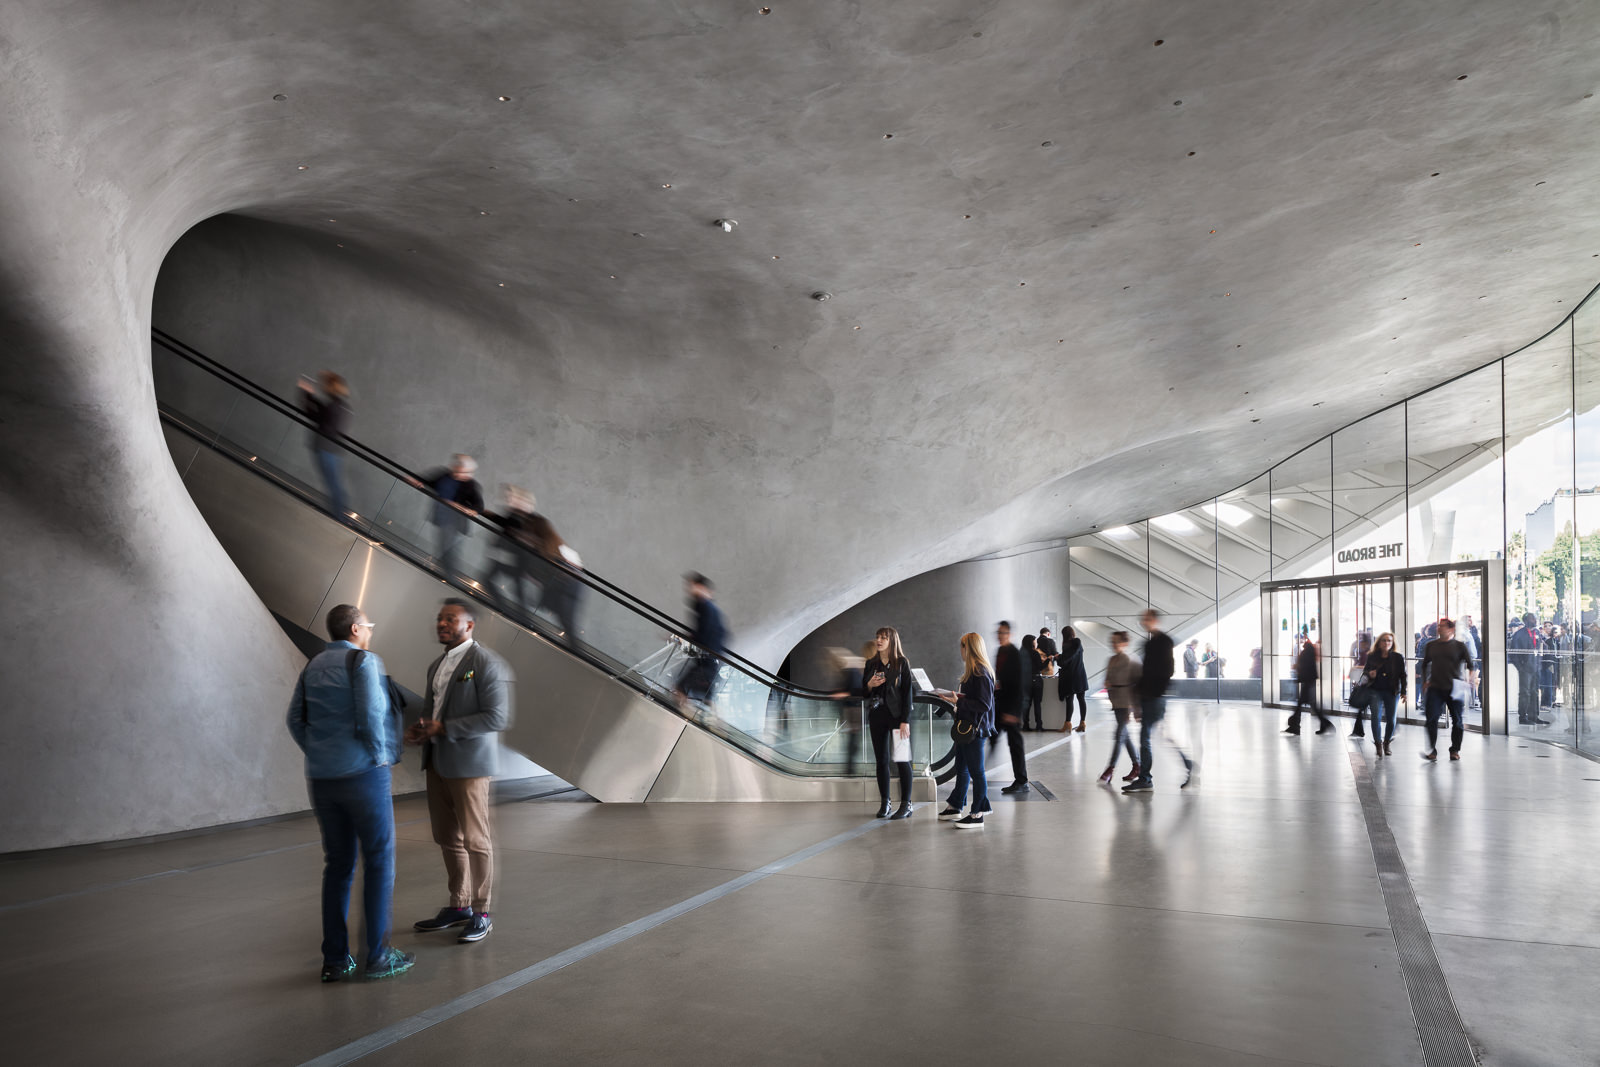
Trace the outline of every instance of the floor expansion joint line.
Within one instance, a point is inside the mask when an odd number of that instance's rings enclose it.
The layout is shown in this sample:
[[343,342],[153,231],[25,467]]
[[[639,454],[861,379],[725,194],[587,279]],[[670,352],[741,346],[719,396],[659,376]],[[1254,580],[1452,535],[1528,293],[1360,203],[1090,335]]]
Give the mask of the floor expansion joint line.
[[443,1003],[434,1006],[305,1062],[301,1067],[331,1067],[351,1063],[516,990],[557,971],[611,948],[694,910],[743,889],[887,824],[887,820],[874,819],[783,857],[771,863],[591,939]]
[[1477,1061],[1464,1025],[1435,952],[1433,942],[1371,776],[1371,769],[1361,753],[1350,751],[1349,758],[1363,812],[1419,1040],[1427,1067],[1473,1067]]

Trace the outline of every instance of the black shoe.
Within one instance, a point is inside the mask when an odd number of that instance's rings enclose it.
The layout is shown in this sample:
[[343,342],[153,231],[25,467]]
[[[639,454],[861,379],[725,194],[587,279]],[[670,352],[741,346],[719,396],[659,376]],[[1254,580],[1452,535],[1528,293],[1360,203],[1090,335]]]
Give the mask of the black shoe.
[[471,908],[457,908],[445,907],[435,917],[414,922],[414,929],[420,932],[432,932],[468,924],[473,920],[474,914]]
[[414,955],[391,948],[381,963],[375,965],[369,963],[364,976],[370,980],[382,979],[397,976],[411,969],[415,961]]
[[884,798],[878,810],[875,815],[876,818],[888,818],[891,812],[891,804],[888,798]]
[[1018,780],[1001,790],[1003,794],[1017,794],[1029,792],[1030,788],[1029,782],[1025,780]]
[[1533,725],[1550,725],[1551,720],[1536,717],[1533,721]]
[[488,912],[476,912],[458,938],[458,943],[470,943],[480,941],[487,936],[492,929],[492,921]]
[[889,817],[891,821],[909,818],[913,815],[913,810],[910,805],[904,803]]
[[1353,731],[1349,736],[1353,738],[1365,739],[1364,731],[1358,729]]
[[1300,728],[1296,725],[1291,725],[1285,728],[1284,733],[1297,736],[1301,733]]
[[1130,793],[1148,791],[1153,790],[1153,781],[1147,778],[1142,778],[1136,780],[1123,788],[1122,793]]
[[321,972],[320,980],[325,983],[337,982],[351,976],[356,971],[356,964],[353,958],[347,954],[341,963],[324,963]]
[[937,817],[939,821],[949,821],[961,819],[963,813],[962,809],[951,807],[947,805],[944,809],[940,811]]
[[956,827],[963,829],[982,828],[984,824],[984,815],[980,813],[978,814],[971,814],[963,818],[956,822]]
[[1330,723],[1321,727],[1314,733],[1319,736],[1328,733],[1332,733],[1336,732]]

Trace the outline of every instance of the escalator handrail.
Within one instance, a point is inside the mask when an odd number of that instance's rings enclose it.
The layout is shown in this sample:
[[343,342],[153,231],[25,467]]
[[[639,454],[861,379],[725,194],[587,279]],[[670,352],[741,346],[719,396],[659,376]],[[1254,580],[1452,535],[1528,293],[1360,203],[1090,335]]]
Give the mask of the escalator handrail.
[[[253,381],[158,328],[152,328],[152,339],[170,352],[314,432],[316,423],[302,410]],[[642,616],[674,636],[692,644],[692,634],[682,622],[587,569],[570,568],[552,561],[601,595]],[[801,698],[831,699],[831,692],[797,685],[777,676],[734,652],[724,650],[717,657],[734,669],[777,691]],[[391,476],[408,482],[421,479],[417,474],[391,458],[353,438],[341,434],[341,446]],[[506,532],[496,523],[478,515],[466,517],[495,536],[504,537]],[[424,484],[416,490],[439,502],[443,499]]]

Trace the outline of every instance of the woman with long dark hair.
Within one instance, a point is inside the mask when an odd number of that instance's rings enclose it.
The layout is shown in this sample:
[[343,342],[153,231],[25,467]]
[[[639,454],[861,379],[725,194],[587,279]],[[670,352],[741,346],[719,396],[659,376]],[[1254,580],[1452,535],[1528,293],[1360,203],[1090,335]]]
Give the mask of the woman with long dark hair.
[[[961,637],[960,646],[964,667],[959,693],[944,694],[956,701],[955,722],[951,732],[956,745],[956,779],[954,788],[938,819],[944,821],[955,820],[958,828],[982,828],[985,814],[992,809],[988,800],[984,761],[984,740],[995,734],[994,677],[981,636],[973,631]],[[969,780],[973,792],[971,810],[964,816]]]
[[[1027,702],[1024,708],[1022,726],[1022,730],[1042,729],[1042,698],[1044,687],[1044,671],[1047,661],[1038,648],[1036,636],[1027,633],[1022,640],[1022,653],[1028,674]],[[1030,726],[1030,721],[1036,725]]]
[[[881,800],[877,818],[903,819],[911,816],[912,769],[909,760],[891,761],[894,739],[909,741],[910,722],[914,682],[896,630],[890,626],[877,629],[875,640],[876,651],[863,670],[868,724],[875,758],[877,782]],[[900,785],[900,806],[891,814],[889,775],[889,762],[895,763]]]
[[[1405,697],[1407,673],[1403,656],[1396,648],[1393,633],[1386,632],[1381,634],[1362,662],[1369,693],[1369,708],[1372,719],[1372,736],[1378,758],[1389,756],[1395,727],[1397,702]],[[1357,723],[1361,723],[1361,716],[1358,712]]]
[[1088,684],[1084,661],[1084,647],[1072,626],[1063,626],[1062,631],[1062,642],[1057,661],[1059,668],[1058,695],[1065,705],[1065,720],[1059,732],[1069,732],[1072,728],[1072,702],[1075,696],[1079,709],[1079,722],[1077,729],[1080,733],[1085,729],[1086,717],[1086,695]]

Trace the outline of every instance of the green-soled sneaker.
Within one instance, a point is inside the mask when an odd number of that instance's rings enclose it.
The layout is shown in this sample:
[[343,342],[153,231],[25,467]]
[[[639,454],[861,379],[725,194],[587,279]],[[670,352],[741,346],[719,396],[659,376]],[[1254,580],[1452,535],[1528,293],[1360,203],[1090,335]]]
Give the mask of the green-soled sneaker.
[[356,969],[356,963],[352,957],[347,954],[343,961],[336,963],[324,963],[321,972],[321,981],[327,983],[340,981],[353,975]]
[[370,980],[393,977],[404,973],[413,967],[415,959],[414,955],[391,948],[382,963],[375,965],[369,964],[366,970],[366,978]]

